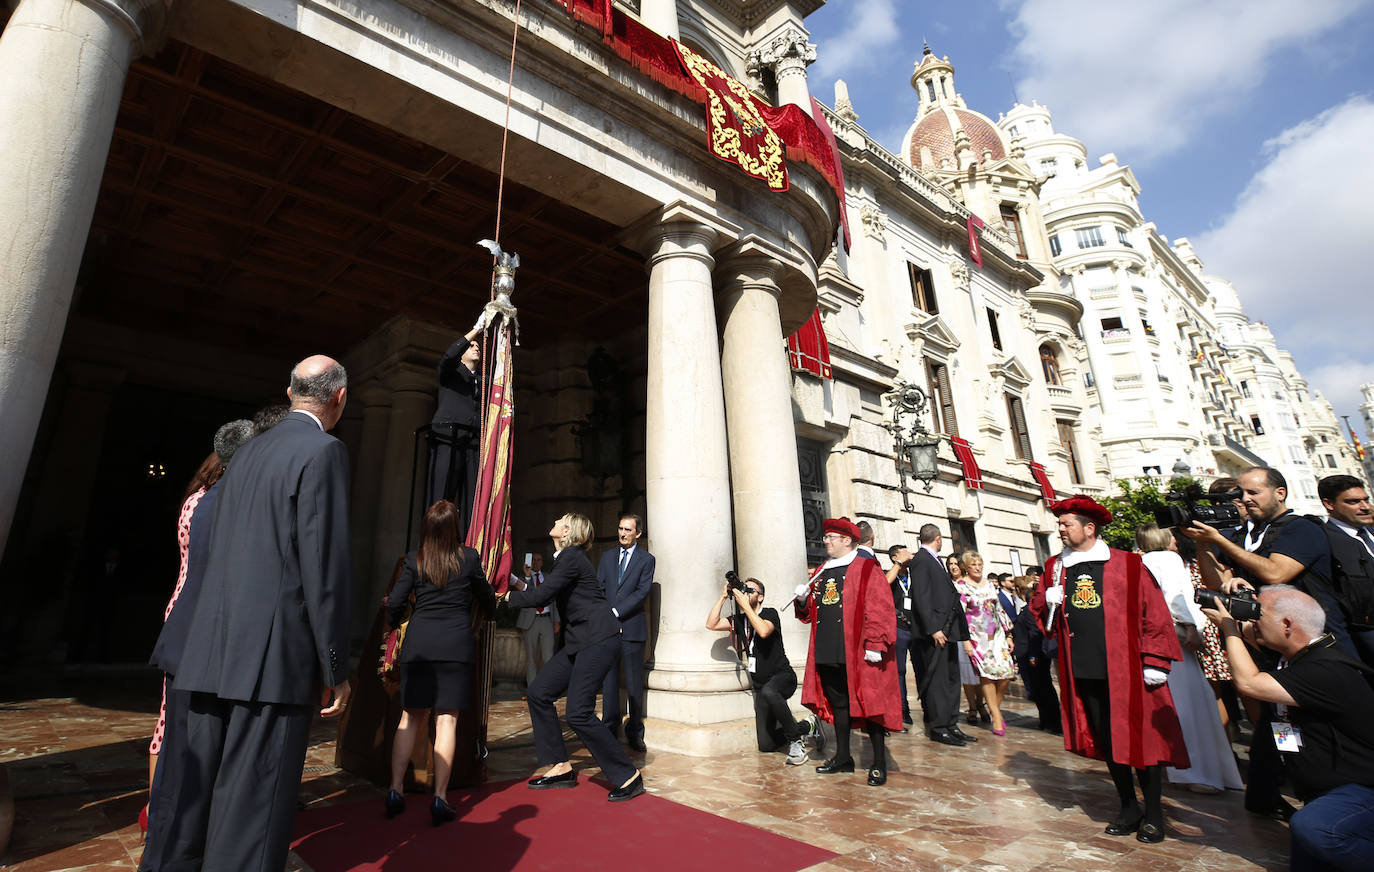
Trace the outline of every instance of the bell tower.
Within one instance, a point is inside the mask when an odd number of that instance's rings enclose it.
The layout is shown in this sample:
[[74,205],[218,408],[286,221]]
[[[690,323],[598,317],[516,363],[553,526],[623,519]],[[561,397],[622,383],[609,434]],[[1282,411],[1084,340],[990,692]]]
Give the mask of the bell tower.
[[911,86],[917,91],[919,100],[918,118],[939,107],[957,107],[964,108],[964,104],[954,87],[954,69],[947,56],[943,58],[936,58],[929,45],[925,43],[921,59],[917,62],[911,81]]

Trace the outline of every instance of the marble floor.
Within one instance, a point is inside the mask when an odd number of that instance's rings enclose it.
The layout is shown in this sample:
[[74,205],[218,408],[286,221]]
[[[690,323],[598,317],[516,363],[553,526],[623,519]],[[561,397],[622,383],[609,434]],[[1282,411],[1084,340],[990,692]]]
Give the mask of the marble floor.
[[[1114,812],[1115,794],[1102,765],[1064,753],[1060,738],[1036,731],[1033,707],[1013,698],[1007,703],[1008,734],[997,738],[986,727],[966,728],[982,740],[962,750],[935,744],[914,732],[889,738],[892,771],[886,787],[868,788],[862,775],[820,776],[810,766],[786,767],[780,754],[739,753],[706,759],[650,751],[639,760],[651,793],[830,850],[840,855],[813,870],[1141,870],[1145,872],[1287,869],[1287,826],[1247,815],[1237,791],[1209,797],[1166,786],[1167,841],[1157,846],[1105,835],[1102,829]],[[108,675],[72,680],[0,680],[0,760],[8,774],[15,799],[14,835],[0,868],[22,872],[136,869],[141,850],[137,814],[145,800],[146,750],[158,702],[157,678],[147,674]],[[533,768],[533,745],[525,710],[517,691],[499,694],[491,715],[489,773],[493,780],[526,776]],[[312,805],[381,797],[377,788],[333,767],[333,727],[316,723],[300,795]],[[584,751],[573,741],[574,765],[595,770]],[[288,869],[308,868],[293,856]]]

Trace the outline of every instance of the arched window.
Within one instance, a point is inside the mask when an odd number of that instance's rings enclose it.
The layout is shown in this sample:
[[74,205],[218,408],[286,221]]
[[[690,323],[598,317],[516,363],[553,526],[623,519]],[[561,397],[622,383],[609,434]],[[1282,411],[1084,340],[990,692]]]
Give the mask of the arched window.
[[1057,353],[1050,344],[1041,345],[1039,350],[1042,369],[1046,384],[1058,386],[1062,383]]

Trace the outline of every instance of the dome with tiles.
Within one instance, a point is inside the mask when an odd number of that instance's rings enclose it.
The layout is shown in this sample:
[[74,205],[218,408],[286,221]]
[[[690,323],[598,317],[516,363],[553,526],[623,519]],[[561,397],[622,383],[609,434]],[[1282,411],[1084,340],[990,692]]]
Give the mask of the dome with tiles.
[[956,141],[960,130],[967,134],[974,161],[981,161],[986,151],[994,161],[1007,157],[1009,148],[1001,133],[988,117],[967,108],[954,86],[954,69],[947,57],[938,58],[926,44],[921,58],[916,64],[911,83],[919,98],[918,119],[907,131],[900,153],[912,166],[922,169],[957,168]]

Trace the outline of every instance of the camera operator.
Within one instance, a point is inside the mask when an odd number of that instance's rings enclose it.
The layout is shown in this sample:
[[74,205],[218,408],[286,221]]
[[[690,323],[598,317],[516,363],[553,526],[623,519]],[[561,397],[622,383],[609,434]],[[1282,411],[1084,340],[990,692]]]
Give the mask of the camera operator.
[[[818,720],[814,715],[808,721],[797,721],[787,702],[798,687],[796,675],[789,663],[785,650],[777,610],[762,606],[766,586],[756,578],[749,578],[740,584],[732,572],[706,621],[706,628],[715,631],[731,630],[734,639],[739,640],[753,688],[757,739],[760,752],[770,752],[786,746],[788,765],[802,765],[809,759],[802,740],[815,739],[819,751],[823,740]],[[732,597],[739,611],[729,619],[722,618],[722,608]]]
[[[1276,706],[1276,719],[1266,728],[1283,757],[1296,794],[1306,804],[1291,817],[1291,870],[1331,869],[1348,870],[1374,868],[1374,692],[1366,681],[1369,669],[1341,652],[1324,629],[1325,613],[1316,600],[1290,585],[1270,585],[1260,590],[1261,616],[1241,627],[1219,601],[1202,611],[1220,628],[1238,691]],[[1281,655],[1276,669],[1260,671],[1247,650],[1246,641]]]
[[1251,467],[1239,479],[1247,521],[1230,539],[1215,528],[1197,521],[1180,529],[1184,535],[1210,548],[1221,564],[1204,558],[1198,561],[1203,583],[1209,588],[1233,594],[1239,589],[1255,590],[1271,584],[1291,584],[1312,596],[1320,603],[1326,615],[1326,631],[1332,634],[1338,646],[1352,657],[1357,656],[1331,586],[1331,552],[1325,533],[1317,523],[1288,509],[1286,480],[1278,470],[1265,467]]
[[1374,666],[1374,511],[1371,507],[1369,493],[1359,479],[1346,475],[1333,475],[1318,481],[1318,494],[1329,516],[1325,528],[1332,555],[1332,582],[1357,652],[1366,665]]

